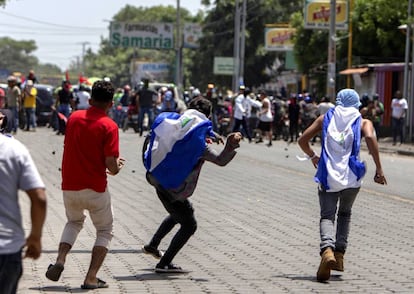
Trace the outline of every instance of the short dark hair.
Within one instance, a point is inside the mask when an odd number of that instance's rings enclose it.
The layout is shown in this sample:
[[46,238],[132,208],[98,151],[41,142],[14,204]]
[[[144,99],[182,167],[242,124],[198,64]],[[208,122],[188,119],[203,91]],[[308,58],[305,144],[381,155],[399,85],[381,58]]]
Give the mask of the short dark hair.
[[111,82],[100,80],[98,81],[97,81],[93,84],[92,89],[91,98],[99,102],[109,102],[113,100],[113,98],[115,90]]
[[188,107],[190,109],[194,109],[206,115],[207,117],[210,116],[212,108],[212,106],[211,102],[207,99],[203,97],[198,97],[191,100]]

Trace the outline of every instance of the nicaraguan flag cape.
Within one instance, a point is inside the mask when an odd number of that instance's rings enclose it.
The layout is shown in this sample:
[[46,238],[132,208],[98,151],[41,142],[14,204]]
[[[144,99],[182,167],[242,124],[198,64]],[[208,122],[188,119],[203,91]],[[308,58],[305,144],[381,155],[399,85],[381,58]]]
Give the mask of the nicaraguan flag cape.
[[181,115],[173,112],[162,112],[156,118],[151,128],[152,129],[150,141],[144,154],[144,165],[147,169],[163,188],[168,189],[178,188],[184,181],[191,172],[199,160],[206,148],[206,135],[215,136],[212,132],[212,123],[205,115],[198,111],[190,108]]
[[365,174],[366,170],[365,164],[359,160],[359,156],[361,136],[361,115],[357,108],[337,106],[331,109],[325,114],[323,122],[321,146],[321,154],[316,175],[315,176],[315,181],[323,186],[326,191],[335,192],[348,188],[359,187],[361,180]]

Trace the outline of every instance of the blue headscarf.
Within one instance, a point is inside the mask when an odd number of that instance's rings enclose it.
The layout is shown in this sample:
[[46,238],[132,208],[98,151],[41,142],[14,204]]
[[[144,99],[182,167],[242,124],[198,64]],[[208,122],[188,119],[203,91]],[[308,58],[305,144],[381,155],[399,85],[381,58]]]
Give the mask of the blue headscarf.
[[356,107],[358,110],[361,104],[360,99],[358,94],[355,90],[351,89],[344,89],[340,91],[337,93],[336,104],[337,105],[345,107]]

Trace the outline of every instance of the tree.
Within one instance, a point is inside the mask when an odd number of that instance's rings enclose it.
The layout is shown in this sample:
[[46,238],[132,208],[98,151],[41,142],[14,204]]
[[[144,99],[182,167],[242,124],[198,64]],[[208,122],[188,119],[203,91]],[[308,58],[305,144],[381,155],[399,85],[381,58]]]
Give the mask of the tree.
[[17,71],[20,72],[25,73],[28,69],[33,68],[38,64],[38,59],[31,53],[37,49],[37,47],[34,40],[26,41],[17,41],[7,37],[3,37],[5,38],[0,38],[0,56],[3,56],[0,60],[0,68],[8,70],[11,72]]
[[[365,0],[356,0],[354,4],[354,8],[352,12],[352,35],[353,39],[352,50],[352,64],[380,63],[404,61],[405,36],[398,31],[397,27],[402,24],[407,22],[407,1]],[[291,23],[297,30],[295,38],[295,43],[294,52],[299,71],[316,80],[318,85],[318,95],[324,95],[326,90],[327,51],[329,34],[328,30],[309,30],[303,28],[303,16],[300,11],[292,15]],[[347,68],[348,48],[348,44],[347,31],[337,31],[337,36],[340,40],[336,43],[337,53],[337,71]],[[337,87],[345,86],[345,77],[337,75]]]
[[355,4],[355,8],[353,12],[353,31],[354,35],[353,44],[353,53],[358,63],[391,62],[403,61],[405,49],[405,36],[398,31],[398,26],[407,22],[407,15],[408,1],[363,0],[357,0]]
[[[245,83],[249,86],[259,86],[270,80],[271,77],[267,75],[265,70],[273,65],[277,56],[283,58],[284,53],[272,52],[268,52],[264,50],[264,29],[266,24],[281,23],[285,23],[289,22],[289,16],[294,12],[302,8],[302,1],[272,0],[261,0],[259,1],[247,0],[247,14],[246,21],[244,75]],[[203,24],[203,36],[200,42],[200,48],[195,54],[191,68],[192,76],[191,83],[196,86],[200,87],[204,87],[209,83],[214,82],[220,86],[230,88],[232,77],[228,76],[215,76],[213,73],[213,62],[215,56],[233,57],[234,43],[234,24],[235,0],[222,0],[220,1],[215,1],[213,8],[209,10]],[[209,5],[210,1],[203,1],[204,4]]]

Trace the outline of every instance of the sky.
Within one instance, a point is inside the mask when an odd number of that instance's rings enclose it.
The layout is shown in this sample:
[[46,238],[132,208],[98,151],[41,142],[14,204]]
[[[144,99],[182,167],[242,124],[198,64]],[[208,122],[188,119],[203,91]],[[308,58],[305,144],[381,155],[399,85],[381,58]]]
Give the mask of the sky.
[[5,8],[0,7],[0,37],[9,37],[16,40],[35,40],[38,49],[32,53],[38,58],[41,63],[50,63],[58,65],[62,70],[66,70],[70,64],[80,59],[84,51],[90,48],[96,53],[99,47],[101,37],[108,38],[109,34],[109,20],[123,8],[127,5],[139,7],[148,7],[160,5],[166,6],[171,5],[176,7],[178,1],[180,2],[180,7],[186,8],[193,16],[200,10],[204,9],[199,0],[141,0],[131,1],[118,0],[24,0],[7,0]]

